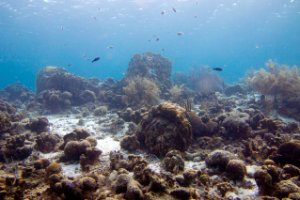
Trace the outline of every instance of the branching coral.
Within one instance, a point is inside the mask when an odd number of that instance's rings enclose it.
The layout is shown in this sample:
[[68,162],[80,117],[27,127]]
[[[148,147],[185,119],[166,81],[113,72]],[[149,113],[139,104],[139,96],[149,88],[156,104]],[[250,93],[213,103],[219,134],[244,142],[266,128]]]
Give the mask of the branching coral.
[[123,89],[124,92],[127,97],[126,102],[127,100],[127,104],[132,105],[154,105],[159,102],[159,96],[160,90],[156,84],[156,83],[152,81],[149,79],[138,76],[135,77],[127,80],[127,84]]

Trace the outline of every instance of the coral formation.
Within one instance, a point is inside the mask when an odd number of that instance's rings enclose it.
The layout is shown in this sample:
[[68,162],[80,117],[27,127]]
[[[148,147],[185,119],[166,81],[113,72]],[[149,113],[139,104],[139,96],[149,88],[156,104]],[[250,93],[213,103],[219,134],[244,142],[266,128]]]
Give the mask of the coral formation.
[[231,160],[230,160],[226,166],[226,172],[229,178],[233,179],[234,180],[242,180],[245,176],[247,172],[245,163],[241,160],[235,159]]
[[43,133],[42,133],[36,137],[36,141],[35,148],[43,153],[49,153],[53,151],[57,148],[59,143],[61,140],[61,138],[56,134],[45,132]]
[[224,83],[222,79],[208,67],[206,66],[201,66],[199,67],[194,67],[187,75],[185,74],[177,74],[175,78],[175,84],[180,84],[178,85],[184,84],[191,89],[201,95],[208,95],[213,93],[217,91],[222,91],[224,86]]
[[25,140],[26,140],[25,136],[21,135],[22,136],[15,136],[8,139],[6,144],[5,146],[4,153],[5,157],[9,160],[13,159],[14,160],[22,160],[26,158],[31,155],[32,151],[32,149],[31,145],[25,144]]
[[156,155],[161,156],[165,155],[169,150],[176,149],[182,151],[186,150],[192,138],[192,134],[191,125],[187,117],[185,109],[175,104],[170,103],[166,102],[152,108],[147,115],[141,122],[136,133],[138,140],[143,148],[152,153]]
[[163,167],[165,170],[173,173],[176,174],[184,170],[184,161],[182,157],[180,152],[176,150],[170,150],[165,156],[162,163]]
[[138,76],[134,77],[130,78],[132,79],[127,79],[127,84],[123,88],[123,90],[126,96],[125,101],[127,105],[137,106],[138,105],[154,105],[158,103],[159,101],[159,96],[160,90],[156,84],[156,83],[149,79],[144,77]]
[[261,69],[249,75],[246,80],[248,85],[265,96],[269,95],[275,98],[273,105],[273,109],[274,107],[280,113],[292,117],[298,120],[300,119],[298,114],[300,110],[300,98],[299,100],[300,92],[300,77],[297,66],[290,67],[286,65],[282,65],[270,60],[266,63],[267,70]]
[[[42,69],[37,79],[38,91],[35,99],[19,85],[11,86],[0,92],[0,98],[14,102],[14,107],[0,99],[0,199],[160,199],[299,199],[300,181],[300,157],[299,126],[296,121],[286,121],[282,117],[267,116],[259,104],[268,101],[269,95],[273,95],[273,102],[278,110],[287,109],[284,104],[285,100],[276,91],[289,95],[292,91],[285,93],[276,83],[271,91],[263,91],[265,96],[260,99],[242,85],[225,86],[225,94],[217,92],[223,90],[223,83],[210,68],[195,69],[190,75],[178,75],[173,88],[170,81],[171,63],[159,55],[146,53],[142,55],[136,55],[131,61],[126,77],[119,82],[109,78],[104,81],[93,79],[88,80],[71,74],[61,68],[51,67]],[[292,78],[290,68],[273,66],[271,72],[264,72],[274,75],[275,79],[286,77]],[[159,104],[158,98],[173,101]],[[71,109],[58,115],[50,112],[59,112],[67,108]]]
[[128,68],[126,75],[124,79],[129,80],[133,79],[138,76],[145,79],[155,83],[160,91],[163,93],[167,92],[170,89],[171,85],[171,68],[172,70],[171,62],[167,59],[158,54],[156,54],[148,52],[148,53],[134,55],[132,59],[130,60]]
[[63,109],[67,108],[72,105],[80,105],[87,102],[92,102],[97,99],[96,95],[100,89],[97,86],[93,85],[91,80],[88,80],[81,77],[76,76],[68,72],[64,69],[59,67],[49,66],[40,70],[37,76],[36,85],[38,98],[41,103],[48,109],[53,112],[57,112]]
[[45,117],[40,117],[36,119],[32,119],[27,126],[31,131],[39,133],[44,132],[46,132],[48,130],[49,122],[47,118]]
[[293,164],[299,167],[300,167],[300,140],[292,140],[290,141],[285,143],[279,146],[278,150],[276,154],[273,158],[276,162],[282,163],[286,163]]
[[222,170],[224,170],[229,162],[231,160],[236,159],[236,156],[233,154],[227,151],[223,150],[216,150],[208,154],[208,155],[205,160],[206,165],[209,167],[218,168]]
[[28,103],[28,102],[33,100],[34,99],[34,95],[33,92],[32,92],[20,83],[14,83],[16,84],[12,84],[3,89],[3,91],[0,91],[0,98],[4,98],[6,101],[15,102],[19,101],[24,103]]

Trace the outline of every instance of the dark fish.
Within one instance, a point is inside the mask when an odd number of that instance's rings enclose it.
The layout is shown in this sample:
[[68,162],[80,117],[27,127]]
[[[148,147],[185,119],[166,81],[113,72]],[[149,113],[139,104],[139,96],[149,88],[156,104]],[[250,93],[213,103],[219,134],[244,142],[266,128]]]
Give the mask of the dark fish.
[[165,11],[161,11],[161,15],[164,15],[165,13]]
[[92,62],[92,63],[96,62],[100,60],[100,57],[97,57],[93,59]]
[[182,36],[183,34],[183,32],[177,32],[178,37],[179,36]]
[[218,71],[223,71],[223,69],[218,67],[214,67],[216,68],[212,68],[213,70]]
[[177,12],[175,8],[174,7],[172,8],[173,12],[177,13],[175,12]]
[[157,43],[160,39],[158,38],[156,38]]

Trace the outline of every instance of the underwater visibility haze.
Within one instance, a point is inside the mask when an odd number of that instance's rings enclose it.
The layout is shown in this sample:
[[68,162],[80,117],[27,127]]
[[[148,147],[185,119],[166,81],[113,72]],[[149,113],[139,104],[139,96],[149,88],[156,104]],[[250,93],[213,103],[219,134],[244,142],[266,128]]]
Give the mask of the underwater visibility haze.
[[[205,65],[224,68],[221,77],[229,82],[237,82],[249,68],[261,68],[268,59],[274,59],[281,63],[285,63],[291,65],[300,63],[300,2],[296,0],[264,0],[260,1],[248,0],[170,0],[166,1],[150,0],[89,0],[85,1],[77,0],[64,1],[60,0],[26,0],[10,1],[0,0],[0,71],[1,75],[0,88],[19,80],[28,87],[34,89],[34,78],[40,68],[48,65],[61,66],[72,72],[87,77],[96,77],[103,78],[112,77],[120,79],[126,71],[130,59],[135,53],[152,52],[160,53],[171,60],[173,65],[173,73],[177,71],[185,72],[194,66]],[[100,61],[93,64],[89,62],[96,57],[100,57]]]
[[0,0],[0,199],[58,200],[177,200],[235,200],[300,199],[300,0],[63,0]]

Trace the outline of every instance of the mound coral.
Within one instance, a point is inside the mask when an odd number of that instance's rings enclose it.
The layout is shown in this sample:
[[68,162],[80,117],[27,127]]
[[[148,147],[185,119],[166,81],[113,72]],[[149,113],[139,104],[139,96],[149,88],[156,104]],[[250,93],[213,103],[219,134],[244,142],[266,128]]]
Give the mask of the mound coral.
[[189,144],[192,137],[192,130],[190,122],[188,120],[187,113],[185,109],[173,103],[166,102],[154,107],[150,110],[148,114],[141,122],[136,133],[137,138],[143,148],[156,155],[161,156],[165,155],[169,150],[176,149],[182,151],[186,150]]
[[126,101],[128,105],[154,105],[158,103],[159,101],[159,96],[160,90],[155,82],[147,78],[145,78],[140,76],[136,76],[136,77],[129,79],[127,79],[127,84],[123,89],[124,92],[126,96]]
[[299,111],[300,113],[300,77],[299,72],[297,66],[290,67],[286,65],[282,65],[269,60],[266,64],[266,69],[261,69],[249,75],[246,79],[247,84],[252,88],[262,94],[266,96],[272,96],[274,99],[274,106],[278,111],[280,113],[294,118],[300,121]]
[[68,72],[64,69],[59,67],[49,66],[40,70],[37,76],[36,83],[37,93],[39,97],[40,102],[42,102],[44,106],[50,110],[57,110],[66,108],[72,105],[80,105],[88,102],[92,102],[96,100],[96,95],[99,89],[96,85],[93,84],[92,80],[85,79],[81,77],[72,74]]
[[17,83],[10,85],[3,89],[5,90],[1,91],[0,92],[0,96],[9,101],[16,101],[27,102],[34,99],[34,94],[28,89],[20,83]]

